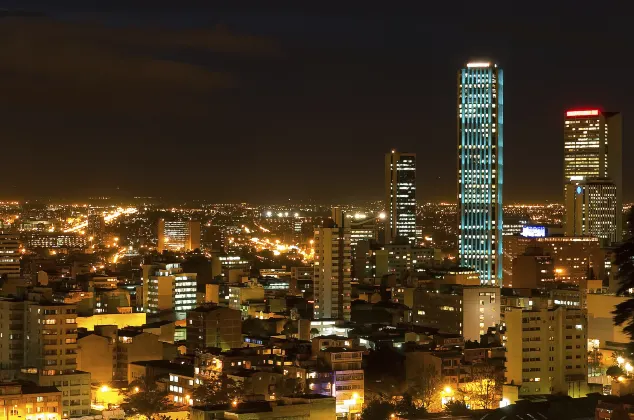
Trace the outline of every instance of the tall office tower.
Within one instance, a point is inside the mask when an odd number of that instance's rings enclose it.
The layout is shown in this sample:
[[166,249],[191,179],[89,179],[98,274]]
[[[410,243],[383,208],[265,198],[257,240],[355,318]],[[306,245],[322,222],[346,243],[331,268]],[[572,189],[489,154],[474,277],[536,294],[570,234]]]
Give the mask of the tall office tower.
[[338,225],[332,220],[326,220],[323,227],[318,228],[315,232],[314,247],[315,251],[314,272],[314,319],[339,319],[350,320],[351,314],[351,261],[350,228],[345,225],[345,219],[341,217],[344,225]]
[[414,246],[416,238],[416,155],[412,153],[401,153],[394,151],[385,155],[385,208],[386,214],[385,243],[391,243],[398,237],[404,237]]
[[0,277],[20,277],[20,269],[19,234],[17,233],[0,232]]
[[459,229],[459,259],[462,266],[472,268],[479,272],[482,283],[502,286],[502,244],[503,216],[502,203],[503,167],[503,71],[495,64],[486,62],[471,62],[458,72],[458,207]]
[[573,183],[595,179],[610,179],[616,187],[617,229],[613,242],[621,242],[622,234],[622,121],[620,112],[603,112],[597,109],[566,111],[564,133],[564,184]]
[[158,226],[158,251],[161,252],[164,250],[179,252],[192,250],[200,248],[201,231],[199,221],[167,221],[163,219],[159,219]]
[[599,238],[604,246],[608,246],[612,243],[617,242],[620,237],[619,219],[618,215],[623,211],[617,207],[617,187],[612,180],[605,178],[566,183],[565,224],[565,231],[567,236],[591,236]]

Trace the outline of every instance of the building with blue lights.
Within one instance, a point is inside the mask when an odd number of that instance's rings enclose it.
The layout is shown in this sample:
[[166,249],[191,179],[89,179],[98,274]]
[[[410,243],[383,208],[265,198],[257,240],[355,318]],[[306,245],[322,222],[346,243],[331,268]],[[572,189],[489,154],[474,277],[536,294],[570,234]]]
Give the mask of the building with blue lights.
[[471,62],[458,72],[458,175],[459,261],[461,266],[472,268],[478,272],[483,284],[502,285],[502,245],[503,215],[502,205],[503,167],[503,71],[495,64],[487,62]]

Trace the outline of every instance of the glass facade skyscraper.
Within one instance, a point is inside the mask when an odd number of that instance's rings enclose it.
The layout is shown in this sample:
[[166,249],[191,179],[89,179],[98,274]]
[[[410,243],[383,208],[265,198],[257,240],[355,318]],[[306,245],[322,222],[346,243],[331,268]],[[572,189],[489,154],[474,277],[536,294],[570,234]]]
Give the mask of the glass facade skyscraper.
[[502,286],[502,241],[503,219],[502,203],[503,169],[503,71],[495,64],[487,62],[471,62],[458,72],[458,177],[459,261],[462,266],[474,269],[479,273],[482,283]]
[[397,237],[406,238],[410,244],[415,245],[416,239],[416,155],[412,153],[400,153],[395,150],[385,155],[385,194],[386,220],[385,239],[386,243],[392,243]]

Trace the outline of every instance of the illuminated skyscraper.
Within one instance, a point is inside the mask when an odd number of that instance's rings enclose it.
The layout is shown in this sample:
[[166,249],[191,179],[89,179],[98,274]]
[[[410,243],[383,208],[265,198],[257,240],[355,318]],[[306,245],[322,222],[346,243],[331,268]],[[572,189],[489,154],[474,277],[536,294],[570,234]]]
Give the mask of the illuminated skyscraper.
[[[620,112],[603,112],[597,109],[585,109],[566,111],[564,133],[564,185],[573,184],[573,187],[564,187],[565,201],[573,203],[576,199],[568,196],[567,191],[576,191],[576,184],[599,179],[603,183],[610,179],[616,190],[616,234],[610,238],[609,242],[620,242],[622,234],[622,121]],[[574,214],[566,214],[566,220],[574,220]],[[597,209],[589,212],[599,213],[603,210]],[[600,202],[593,199],[592,203]],[[607,196],[602,201],[608,200]]]
[[199,221],[166,221],[163,219],[159,219],[158,226],[158,251],[168,250],[178,252],[194,250],[200,247],[201,234]]
[[[318,228],[315,232],[314,244],[315,248],[314,273],[314,319],[339,319],[350,320],[351,314],[351,263],[350,228],[343,225],[345,219],[340,211],[333,210],[333,220],[326,220],[323,227]],[[343,224],[337,224],[334,220],[339,220]]]
[[412,153],[401,153],[394,151],[385,155],[385,196],[386,218],[385,241],[390,244],[398,237],[406,238],[414,246],[416,238],[416,155]]
[[502,233],[503,139],[503,71],[495,64],[487,62],[471,62],[458,72],[458,193],[459,241],[459,257],[461,266],[473,268],[478,272],[483,283],[501,285],[502,275]]
[[618,225],[619,215],[622,211],[617,208],[617,196],[616,185],[608,178],[586,180],[566,183],[565,224],[567,236],[591,236],[599,238],[603,245],[609,245],[614,242],[620,237]]

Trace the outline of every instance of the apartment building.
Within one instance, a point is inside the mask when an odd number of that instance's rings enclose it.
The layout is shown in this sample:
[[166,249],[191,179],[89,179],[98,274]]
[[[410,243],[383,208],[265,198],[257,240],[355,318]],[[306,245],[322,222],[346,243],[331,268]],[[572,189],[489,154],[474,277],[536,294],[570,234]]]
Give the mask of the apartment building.
[[520,387],[519,396],[543,394],[564,393],[573,397],[583,396],[587,391],[587,318],[584,310],[561,307],[550,309],[526,310],[515,308],[508,308],[504,315],[506,330],[504,340],[506,344],[506,383],[512,383]]

